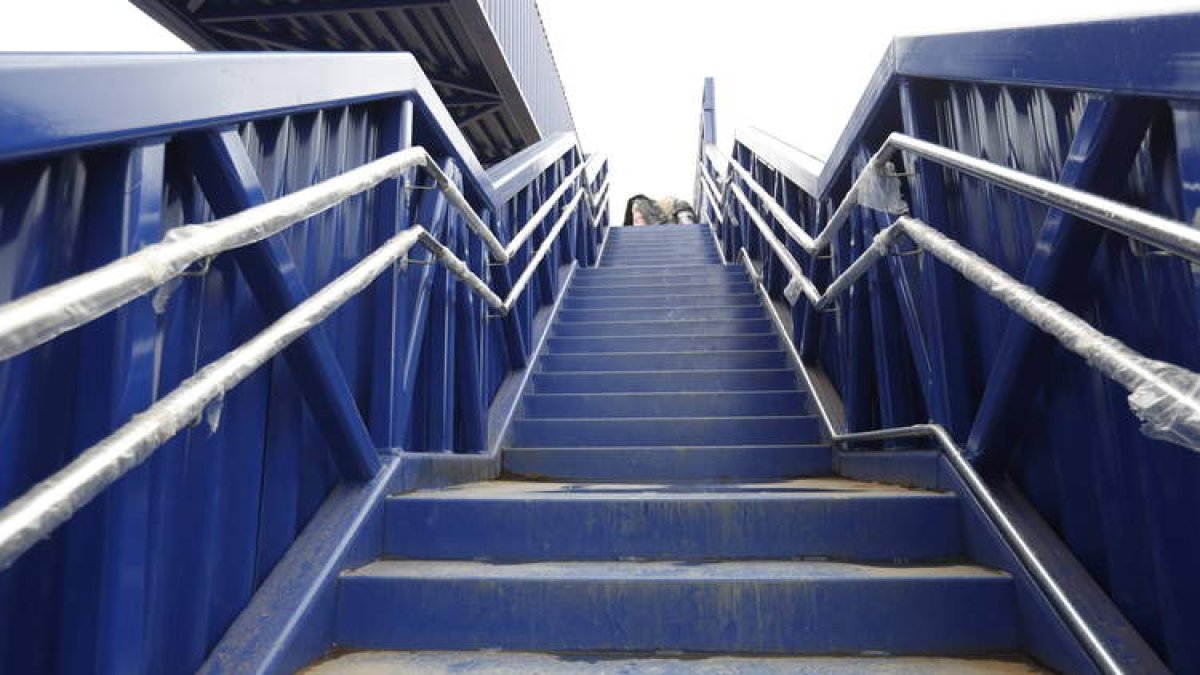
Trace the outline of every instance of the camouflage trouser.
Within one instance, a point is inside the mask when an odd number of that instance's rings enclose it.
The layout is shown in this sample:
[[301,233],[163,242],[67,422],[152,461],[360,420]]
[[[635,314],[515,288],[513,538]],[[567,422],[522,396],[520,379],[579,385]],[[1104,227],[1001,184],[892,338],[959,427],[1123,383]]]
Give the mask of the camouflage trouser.
[[[632,225],[673,224],[684,222],[694,222],[694,213],[691,206],[685,201],[670,197],[663,198],[655,201],[640,195],[631,200]],[[686,215],[692,216],[689,220]]]

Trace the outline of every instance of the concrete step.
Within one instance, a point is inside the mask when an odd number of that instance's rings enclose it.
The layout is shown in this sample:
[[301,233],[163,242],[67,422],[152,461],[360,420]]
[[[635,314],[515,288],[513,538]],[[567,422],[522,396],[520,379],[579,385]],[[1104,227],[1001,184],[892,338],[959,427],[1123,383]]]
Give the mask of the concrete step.
[[638,336],[625,337],[614,336],[585,337],[581,336],[554,336],[549,339],[546,353],[557,354],[584,353],[686,352],[727,351],[758,351],[779,349],[780,339],[773,333],[762,334],[678,336],[665,336],[653,338]]
[[717,253],[665,252],[661,255],[632,257],[628,256],[614,256],[610,258],[607,254],[602,257],[598,267],[602,269],[611,268],[615,269],[638,268],[650,269],[661,266],[686,262],[691,264],[704,263],[721,264],[721,259]]
[[793,414],[789,416],[735,417],[583,419],[574,418],[554,419],[521,419],[514,421],[511,439],[505,447],[594,447],[736,445],[794,445],[820,442],[820,433],[816,417]]
[[1012,581],[1007,574],[972,565],[890,566],[808,561],[666,562],[544,562],[511,564],[472,561],[386,560],[341,575],[334,640],[342,649],[508,649],[554,651],[665,651],[814,654],[853,654],[860,653],[968,655],[1015,651],[1018,645]]
[[717,560],[823,558],[877,562],[950,561],[962,556],[957,496],[833,478],[812,478],[770,483],[710,485],[588,484],[493,481],[391,497],[386,503],[384,557],[525,561],[548,560]]
[[746,319],[764,318],[764,310],[758,306],[719,306],[698,308],[680,307],[672,307],[641,309],[561,309],[558,314],[558,323],[565,323],[575,321],[624,321],[649,320],[670,321],[704,320],[715,321],[736,321]]
[[684,298],[696,295],[743,295],[755,293],[754,288],[748,281],[727,281],[723,283],[711,283],[701,286],[691,285],[687,286],[657,285],[646,285],[634,282],[628,285],[603,288],[576,288],[566,294],[566,299],[619,298]]
[[669,371],[649,370],[618,372],[541,372],[534,375],[532,392],[538,394],[561,393],[690,392],[758,391],[765,389],[777,390],[797,388],[799,379],[794,371],[786,368],[762,369]]
[[675,275],[700,274],[715,276],[746,276],[744,267],[733,265],[707,264],[686,264],[676,263],[651,269],[641,270],[634,269],[626,270],[619,270],[599,268],[581,268],[576,272],[575,281],[633,277],[649,277],[665,274]]
[[690,282],[682,284],[642,283],[636,279],[625,278],[586,285],[573,286],[567,295],[572,298],[649,296],[670,297],[685,295],[745,295],[754,293],[754,288],[748,280],[739,278],[718,279]]
[[513,476],[536,479],[600,482],[656,481],[672,483],[704,481],[723,482],[784,480],[798,477],[829,476],[832,472],[832,450],[826,445],[759,445],[736,446],[642,446],[624,447],[510,448],[503,452],[504,471]]
[[538,365],[543,372],[635,371],[656,369],[671,370],[756,369],[781,368],[787,365],[785,354],[780,350],[748,350],[744,351],[671,352],[601,353],[542,354],[538,359]]
[[774,329],[770,321],[765,317],[757,319],[747,319],[734,322],[717,322],[702,319],[674,321],[656,320],[556,323],[552,328],[552,335],[559,336],[594,337],[609,336],[687,336],[741,334],[759,334],[772,332]]
[[582,294],[577,296],[573,293],[568,295],[563,304],[563,309],[637,309],[683,307],[746,306],[757,306],[761,304],[757,294],[729,294],[719,297],[704,293],[651,296],[617,297]]
[[572,290],[600,285],[618,283],[665,285],[677,285],[705,281],[744,280],[748,279],[744,270],[716,265],[695,267],[628,267],[595,268],[599,274],[578,275],[572,283]]
[[524,417],[530,418],[703,417],[768,416],[805,414],[807,397],[798,390],[786,391],[651,393],[529,394],[522,401]]

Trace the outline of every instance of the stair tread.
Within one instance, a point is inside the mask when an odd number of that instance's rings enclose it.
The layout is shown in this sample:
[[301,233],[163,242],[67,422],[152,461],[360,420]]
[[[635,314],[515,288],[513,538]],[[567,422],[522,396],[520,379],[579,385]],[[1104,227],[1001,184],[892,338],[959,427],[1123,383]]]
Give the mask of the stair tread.
[[692,674],[697,675],[851,675],[860,673],[898,675],[1016,675],[1049,672],[1020,657],[956,658],[950,657],[901,656],[735,656],[706,654],[666,655],[510,652],[491,650],[472,651],[376,651],[342,654],[302,671],[307,675],[447,675],[454,674],[525,675],[531,673],[558,675],[649,672],[658,675]]
[[390,496],[391,500],[469,500],[640,501],[679,501],[702,500],[706,501],[846,499],[887,497],[929,499],[953,498],[953,493],[931,491],[885,484],[849,480],[835,477],[807,478],[761,483],[612,483],[538,482],[507,480],[488,481]]
[[[658,375],[710,373],[735,373],[739,374],[756,373],[795,373],[791,369],[784,367],[776,368],[725,368],[703,369],[674,369],[621,371],[617,370],[603,371],[604,375],[622,374],[641,375]],[[591,376],[595,375],[596,371],[579,371],[557,370],[552,372],[539,372],[536,376],[552,375],[556,376],[569,375],[586,375]]]
[[[660,319],[632,319],[627,320],[575,321],[566,322],[576,326],[582,325],[603,324],[607,325],[612,324],[624,326],[628,324],[651,325],[674,325],[683,324],[712,325],[713,319],[684,319],[680,320]],[[746,319],[742,321],[755,321],[760,322],[764,325],[769,325],[769,320],[764,317],[758,318]],[[697,333],[696,335],[709,335],[709,333]],[[587,335],[579,335],[575,337],[590,337]]]
[[948,580],[1008,583],[1012,579],[1007,572],[970,563],[887,565],[852,562],[809,560],[681,561],[572,561],[496,562],[465,560],[376,560],[361,567],[343,572],[343,578],[397,578],[439,580],[460,580],[464,579],[553,581],[590,580],[634,583],[641,582],[707,582],[711,581],[750,582],[766,581],[818,583],[822,582],[886,580]]
[[[618,357],[626,355],[636,355],[640,356],[653,355],[706,355],[713,356],[731,354],[779,354],[786,353],[780,348],[773,349],[730,349],[708,350],[658,350],[611,352],[587,352],[547,353],[556,357],[574,357],[578,356],[595,357]],[[561,337],[555,335],[553,339]]]
[[566,453],[575,452],[604,451],[637,450],[655,451],[660,450],[694,450],[701,451],[755,449],[768,448],[777,449],[828,448],[826,444],[816,443],[812,444],[796,443],[781,444],[777,443],[755,443],[738,445],[727,444],[723,445],[640,445],[618,446],[569,446],[565,447],[549,446],[526,446],[507,448],[504,452],[539,451],[553,450]]
[[519,419],[518,422],[547,423],[560,424],[574,422],[604,422],[624,425],[636,422],[644,422],[648,421],[675,424],[690,422],[701,422],[729,420],[744,424],[748,424],[755,420],[811,420],[816,419],[817,415],[805,414],[782,414],[774,415],[765,415],[741,416],[724,416],[644,417],[600,418],[586,417],[574,417],[539,419]]
[[[777,337],[779,334],[769,331],[746,333],[714,333],[690,335],[669,336],[680,338],[736,338],[759,337]],[[597,340],[622,340],[631,337],[643,340],[643,336],[599,336],[577,335],[551,335],[549,339],[557,341],[574,341]]]

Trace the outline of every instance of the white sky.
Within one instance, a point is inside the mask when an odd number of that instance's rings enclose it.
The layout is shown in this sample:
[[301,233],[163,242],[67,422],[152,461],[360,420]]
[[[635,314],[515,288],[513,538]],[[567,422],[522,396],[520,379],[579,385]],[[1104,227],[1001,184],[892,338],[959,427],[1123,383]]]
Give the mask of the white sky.
[[[1200,3],[1177,0],[846,0],[738,0],[731,2],[696,0],[538,0],[583,144],[588,150],[606,153],[612,160],[614,206],[635,192],[691,198],[702,80],[707,74],[717,78],[718,133],[723,145],[730,145],[736,127],[758,126],[820,157],[831,149],[892,36],[1200,9]],[[176,51],[187,47],[124,0],[0,0],[0,51]]]

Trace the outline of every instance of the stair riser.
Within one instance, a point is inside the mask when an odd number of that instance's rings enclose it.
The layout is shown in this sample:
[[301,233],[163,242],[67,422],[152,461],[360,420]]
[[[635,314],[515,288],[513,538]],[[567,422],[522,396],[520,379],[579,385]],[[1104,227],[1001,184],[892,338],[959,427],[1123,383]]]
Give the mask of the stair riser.
[[682,261],[689,261],[698,256],[717,256],[717,251],[712,241],[688,242],[657,242],[631,246],[614,246],[606,251],[604,258],[625,259],[662,258],[673,259],[674,264],[678,264]]
[[661,352],[748,351],[773,350],[781,347],[778,338],[773,334],[758,335],[661,337],[652,340],[642,337],[552,337],[548,345],[548,352],[553,354],[642,352],[646,351]]
[[[667,280],[652,276],[613,275],[610,279],[600,279],[571,285],[571,295],[587,295],[625,291],[625,289],[652,288],[669,289],[674,295],[685,294],[698,295],[708,292],[708,288],[742,288],[743,293],[751,292],[753,287],[745,276],[706,276],[699,279]],[[695,291],[688,290],[695,287]]]
[[679,307],[694,308],[703,307],[760,306],[759,297],[749,294],[715,297],[709,294],[695,295],[624,297],[584,297],[576,298],[569,295],[563,304],[563,309],[634,309]]
[[616,249],[621,249],[634,252],[647,250],[651,247],[680,245],[713,246],[713,235],[706,232],[697,232],[695,233],[683,233],[671,235],[659,235],[659,237],[613,237],[608,240],[608,245]]
[[817,557],[845,560],[892,562],[949,560],[961,555],[956,497],[949,495],[886,497],[805,497],[797,499],[736,499],[734,495],[718,493],[693,499],[655,500],[652,492],[645,500],[556,499],[537,501],[509,499],[479,500],[425,499],[412,496],[389,500],[386,518],[385,555],[421,559],[481,559],[514,561],[643,559],[654,560],[777,559]]
[[558,320],[562,322],[579,321],[652,321],[707,320],[717,320],[732,321],[744,319],[758,319],[764,317],[764,310],[760,307],[702,308],[660,308],[642,310],[632,309],[608,310],[560,310]]
[[644,244],[619,244],[611,246],[605,251],[605,260],[610,256],[614,258],[674,258],[673,264],[681,264],[692,261],[694,257],[705,256],[717,256],[717,250],[711,240],[692,242],[687,241],[673,242],[648,242]]
[[614,257],[610,259],[607,255],[603,257],[598,267],[602,269],[616,269],[637,268],[652,269],[667,265],[676,264],[683,260],[693,264],[704,262],[716,265],[722,262],[717,254],[701,254],[679,253],[650,258],[628,258]]
[[459,649],[492,648],[530,650],[651,652],[669,650],[700,652],[835,654],[875,651],[897,654],[974,654],[1012,650],[1017,644],[1011,582],[1006,579],[891,580],[786,582],[696,581],[663,583],[632,580],[563,580],[426,579],[351,577],[341,581],[336,634],[339,647],[350,649]]
[[515,422],[510,447],[556,448],[562,447],[690,446],[715,445],[786,445],[813,444],[821,441],[815,418],[807,417],[783,418],[734,418],[612,419],[608,420],[574,419],[519,420]]
[[634,282],[609,283],[572,287],[569,296],[573,299],[599,297],[638,297],[651,296],[668,298],[683,295],[694,295],[701,294],[725,296],[730,295],[744,295],[754,293],[754,289],[748,280],[726,280],[699,283],[677,284],[641,284]]
[[645,277],[659,275],[680,275],[697,274],[724,277],[722,276],[745,277],[746,273],[743,267],[737,266],[716,265],[708,264],[685,264],[678,262],[649,270],[639,270],[635,269],[621,270],[594,268],[586,268],[579,270],[576,274],[575,281],[632,277]]
[[632,268],[624,268],[598,269],[603,272],[613,272],[609,274],[593,275],[576,278],[571,289],[588,288],[598,285],[624,284],[655,285],[676,285],[703,282],[717,282],[746,280],[745,273],[737,274],[725,273],[722,268],[714,267],[712,272],[673,272],[660,269],[636,270]]
[[811,445],[807,446],[736,446],[630,448],[530,449],[511,449],[503,452],[504,471],[514,475],[541,479],[598,482],[623,482],[766,481],[808,476],[824,476],[832,474],[832,454],[828,446]]
[[805,396],[798,392],[721,392],[700,394],[583,394],[527,395],[522,402],[525,417],[533,419],[576,418],[651,417],[722,417],[800,415],[805,414]]
[[679,322],[657,321],[629,322],[580,322],[555,324],[551,333],[556,336],[586,337],[623,336],[635,337],[740,334],[759,334],[772,331],[773,327],[766,318],[725,323],[710,321],[687,321]]
[[666,370],[704,370],[771,369],[787,367],[787,361],[783,351],[735,351],[684,353],[580,354],[543,354],[537,361],[542,372],[584,372]]
[[756,391],[764,389],[788,389],[797,387],[797,375],[789,370],[779,369],[766,371],[657,372],[593,373],[539,373],[534,376],[532,391],[538,393],[554,393],[689,392]]

